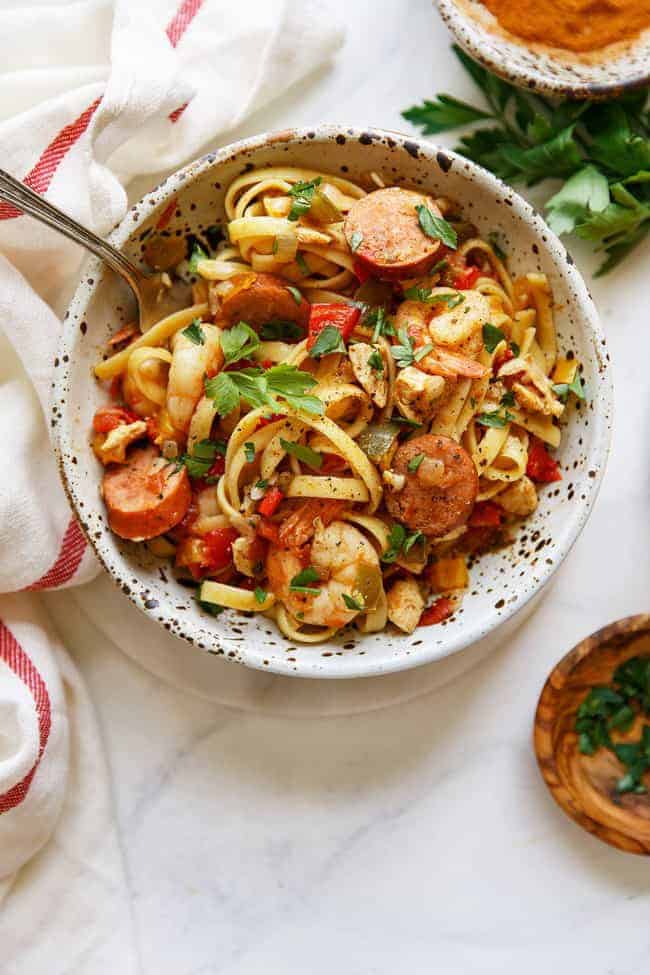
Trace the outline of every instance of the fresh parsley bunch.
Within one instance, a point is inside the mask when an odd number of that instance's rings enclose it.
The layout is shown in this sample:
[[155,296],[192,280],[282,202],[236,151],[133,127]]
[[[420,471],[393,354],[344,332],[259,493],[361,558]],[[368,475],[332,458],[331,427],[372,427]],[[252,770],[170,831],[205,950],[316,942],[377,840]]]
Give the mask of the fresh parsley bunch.
[[456,150],[509,182],[524,181],[529,187],[553,176],[565,180],[563,187],[546,202],[549,224],[558,235],[572,233],[591,242],[607,256],[596,273],[602,275],[617,265],[650,232],[650,113],[648,107],[648,87],[605,102],[552,101],[529,91],[522,90],[494,76],[455,46],[454,52],[488,101],[488,112],[444,94],[404,111],[402,116],[421,128],[426,136],[478,122],[494,121],[494,125],[482,127],[462,137]]

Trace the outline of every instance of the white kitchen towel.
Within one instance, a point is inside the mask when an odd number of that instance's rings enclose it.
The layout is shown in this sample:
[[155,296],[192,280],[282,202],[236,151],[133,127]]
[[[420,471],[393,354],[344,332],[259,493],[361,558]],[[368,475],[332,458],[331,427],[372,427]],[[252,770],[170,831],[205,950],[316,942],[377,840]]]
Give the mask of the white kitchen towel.
[[[177,166],[192,157],[205,142],[223,143],[226,131],[330,59],[341,42],[341,32],[319,0],[237,0],[115,0],[55,0],[0,2],[0,165],[98,233],[105,235],[127,210],[126,181],[135,176]],[[89,580],[98,571],[59,483],[49,445],[47,418],[51,371],[61,326],[58,315],[71,291],[84,253],[75,245],[0,201],[0,516],[0,594],[65,586]],[[34,595],[0,599],[0,877],[6,881],[44,844],[70,799],[65,784],[75,791],[75,803],[99,824],[106,819],[78,797],[80,790],[106,792],[105,783],[92,783],[92,776],[71,774],[66,728],[74,724],[80,741],[95,740],[87,728],[90,710],[66,699],[61,669],[73,669],[36,612]],[[81,878],[61,856],[59,884]],[[93,767],[98,780],[104,775],[100,758]],[[88,861],[88,870],[104,870]],[[57,830],[65,829],[65,814]]]

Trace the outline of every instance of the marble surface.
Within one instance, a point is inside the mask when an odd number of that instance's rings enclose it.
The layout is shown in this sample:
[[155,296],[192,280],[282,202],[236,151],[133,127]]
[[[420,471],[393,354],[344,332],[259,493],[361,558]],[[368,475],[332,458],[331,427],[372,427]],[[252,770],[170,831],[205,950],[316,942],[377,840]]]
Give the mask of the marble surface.
[[[512,639],[497,641],[492,653],[452,682],[430,693],[437,680],[421,674],[405,689],[386,684],[369,712],[367,697],[337,683],[305,690],[300,682],[244,672],[198,697],[141,670],[117,647],[101,617],[107,582],[41,597],[90,686],[108,751],[142,975],[245,975],[343,972],[347,975],[439,972],[448,975],[589,972],[593,975],[640,975],[648,970],[650,881],[647,861],[618,853],[583,833],[554,806],[537,771],[531,745],[532,717],[542,683],[556,659],[589,632],[617,618],[649,609],[648,472],[650,437],[645,366],[649,356],[647,249],[612,276],[592,283],[614,361],[617,413],[611,459],[596,510],[546,598]],[[440,90],[471,96],[472,90],[449,51],[449,39],[427,0],[330,1],[330,7],[348,20],[348,40],[334,67],[320,73],[232,135],[319,121],[343,121],[405,129],[399,110]],[[573,254],[587,275],[594,261],[576,246]]]

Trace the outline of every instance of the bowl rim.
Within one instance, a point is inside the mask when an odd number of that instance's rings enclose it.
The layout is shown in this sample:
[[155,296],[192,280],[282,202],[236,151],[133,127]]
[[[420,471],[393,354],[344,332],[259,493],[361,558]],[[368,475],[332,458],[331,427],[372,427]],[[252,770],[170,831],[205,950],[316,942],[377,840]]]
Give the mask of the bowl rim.
[[[259,671],[294,677],[341,679],[381,676],[427,664],[462,651],[512,619],[545,588],[560,567],[587,522],[600,489],[609,454],[612,431],[613,389],[611,370],[607,362],[607,345],[592,297],[567,250],[530,203],[492,173],[451,150],[426,140],[418,141],[401,132],[380,128],[328,123],[262,133],[236,141],[192,161],[174,172],[129,208],[106,240],[119,249],[157,209],[163,208],[174,195],[208,170],[247,151],[260,149],[277,144],[330,142],[343,134],[351,140],[390,140],[391,147],[423,158],[442,169],[441,154],[448,169],[450,163],[482,193],[495,197],[506,194],[512,202],[511,210],[533,229],[556,260],[572,289],[594,349],[598,349],[602,369],[591,420],[594,431],[594,446],[588,464],[596,472],[584,499],[578,497],[570,504],[552,565],[543,564],[533,585],[514,602],[508,602],[494,619],[478,619],[442,645],[425,639],[415,652],[377,660],[370,654],[347,659],[346,670],[339,670],[339,657],[323,658],[319,655],[296,669],[289,660],[274,659],[264,664],[256,651],[248,651],[244,642],[238,649],[236,661]],[[99,539],[84,526],[84,514],[78,510],[70,480],[80,473],[68,441],[68,365],[55,371],[51,412],[52,438],[58,469],[68,500],[97,559],[112,580],[139,610],[163,627],[162,606],[149,609],[130,584],[138,569],[121,570]],[[78,330],[72,322],[82,320],[105,271],[102,260],[91,256],[85,264],[64,320],[56,355],[61,363],[72,362]],[[183,618],[173,634],[194,646],[205,638],[191,618]],[[218,634],[214,644],[228,661],[226,649],[218,644]]]
[[[491,35],[495,43],[496,56],[491,57],[486,52],[481,39],[476,40],[468,25],[476,26],[455,0],[433,0],[444,24],[453,35],[459,46],[476,61],[503,80],[532,92],[577,100],[587,99],[596,100],[615,97],[623,93],[647,86],[650,82],[650,68],[643,73],[621,81],[601,82],[577,81],[569,82],[536,73],[534,69],[528,70],[519,67],[516,61],[509,60],[507,52],[498,34]],[[519,39],[512,35],[512,43],[517,44],[524,50],[532,50],[523,39]],[[561,65],[553,56],[553,47],[548,47],[548,58]]]

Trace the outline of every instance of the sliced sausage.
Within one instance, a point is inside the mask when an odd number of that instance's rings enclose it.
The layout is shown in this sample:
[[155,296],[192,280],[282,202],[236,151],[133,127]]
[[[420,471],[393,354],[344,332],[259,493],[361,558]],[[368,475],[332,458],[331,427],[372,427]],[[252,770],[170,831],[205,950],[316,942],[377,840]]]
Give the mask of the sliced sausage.
[[104,474],[102,492],[107,510],[110,529],[122,538],[139,541],[155,537],[168,531],[180,522],[187,512],[191,499],[191,489],[187,472],[184,467],[179,470],[160,456],[156,448],[150,445],[131,451],[125,465],[109,467]]
[[[393,471],[404,476],[406,482],[400,491],[386,493],[386,505],[391,516],[408,526],[412,531],[419,530],[429,537],[442,537],[468,520],[475,502],[478,490],[478,475],[471,457],[455,440],[444,436],[427,434],[412,439],[399,447],[394,457],[392,467]],[[414,462],[415,470],[409,470],[409,462]],[[422,453],[424,457],[418,464],[415,460]]]
[[306,329],[308,325],[310,314],[310,303],[302,296],[299,303],[288,289],[288,283],[271,274],[250,272],[233,276],[229,281],[234,288],[226,294],[222,301],[219,319],[224,319],[227,324],[233,325],[243,321],[255,328],[274,320],[295,322]]
[[416,206],[425,205],[434,216],[441,216],[440,211],[431,197],[397,187],[376,190],[352,204],[345,220],[344,230],[347,241],[351,248],[356,244],[355,256],[374,276],[391,280],[412,277],[427,272],[439,258],[444,247],[439,240],[427,236],[420,227]]

